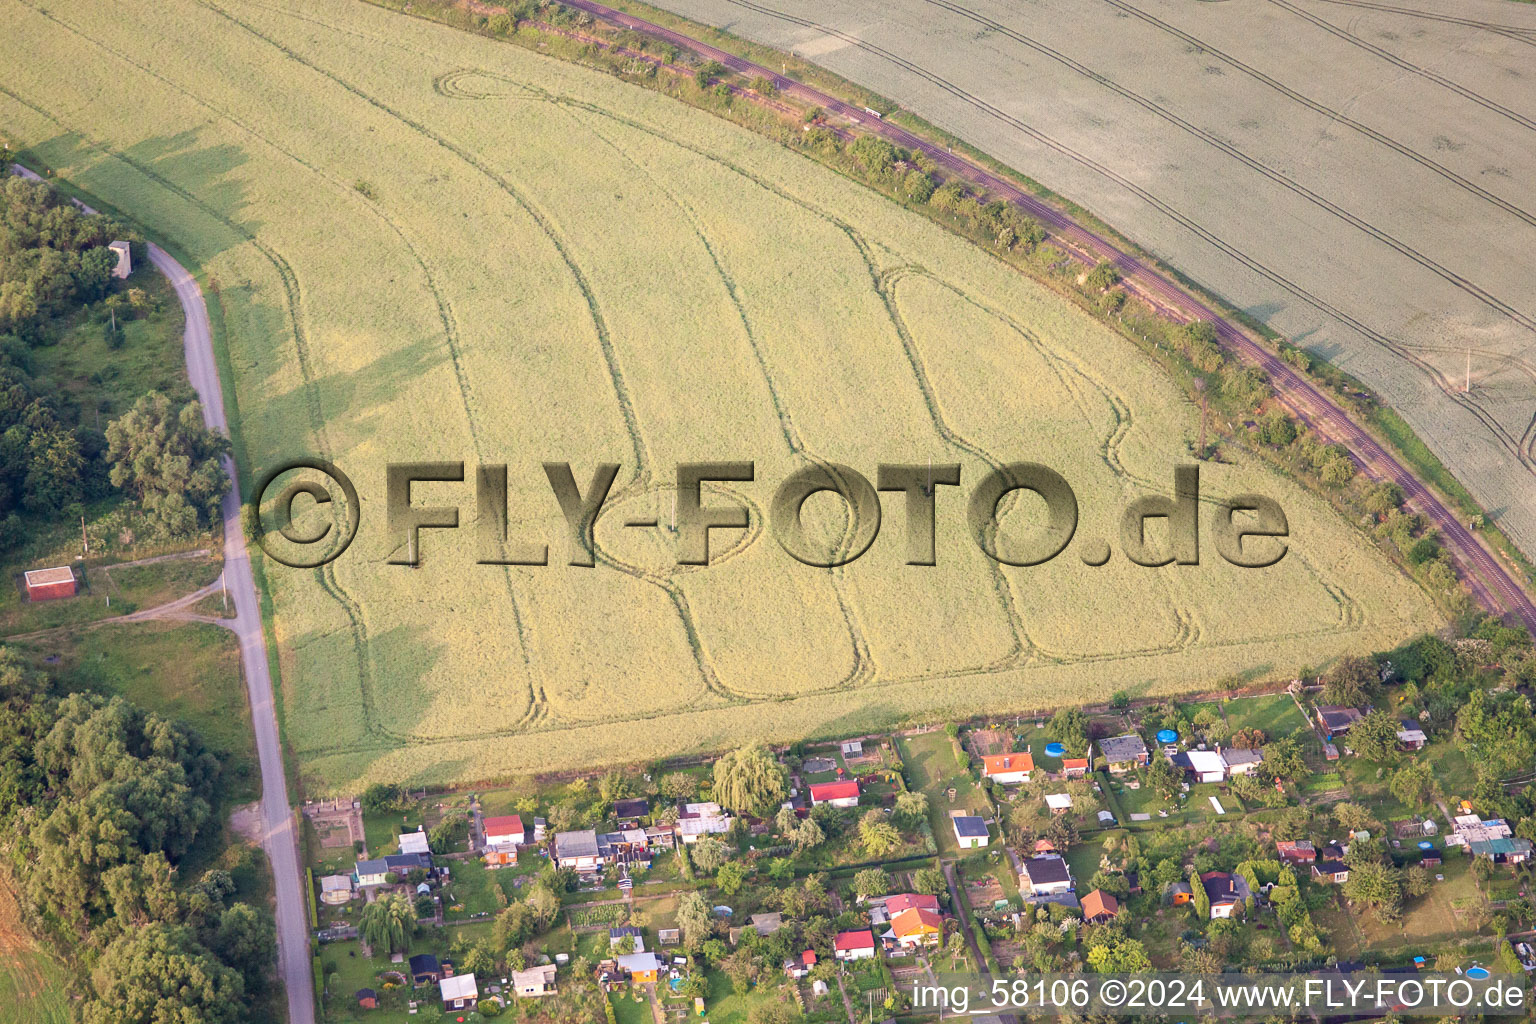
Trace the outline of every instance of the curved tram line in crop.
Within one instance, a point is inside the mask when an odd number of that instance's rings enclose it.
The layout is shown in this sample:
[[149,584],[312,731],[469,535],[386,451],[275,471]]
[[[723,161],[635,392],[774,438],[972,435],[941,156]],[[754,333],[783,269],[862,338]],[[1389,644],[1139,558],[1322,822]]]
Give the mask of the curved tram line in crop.
[[[923,364],[918,342],[900,314],[895,295],[902,279],[925,278],[1008,327],[1027,346],[1043,353],[1062,383],[1069,383],[1060,367],[1069,366],[1076,382],[1067,385],[1081,409],[1083,386],[1099,394],[1114,409],[1115,427],[1100,444],[1101,458],[1121,480],[1140,482],[1119,460],[1119,446],[1132,427],[1130,404],[1073,357],[951,283],[912,265],[881,272],[868,245],[851,225],[713,153],[594,104],[568,99],[491,72],[466,69],[438,76],[432,86],[442,96],[467,100],[534,100],[588,114],[649,135],[711,161],[838,227],[858,252],[906,354],[936,430],[945,443],[995,466],[1001,460],[947,424]],[[634,450],[637,471],[614,498],[652,491],[648,454],[597,300],[588,280],[551,224],[523,192],[473,154],[272,39],[215,4],[200,4],[447,150],[504,192],[535,224],[561,256],[584,298]],[[1042,651],[1029,640],[1003,573],[993,565],[994,585],[1015,637],[1015,648],[1004,657],[986,665],[913,676],[876,679],[853,607],[839,587],[839,601],[858,657],[850,677],[818,690],[798,692],[796,698],[836,692],[852,685],[877,689],[925,679],[1001,673],[1038,661],[1050,664],[1108,661],[1187,649],[1201,641],[1197,623],[1171,599],[1178,631],[1170,643],[1107,655],[1065,656]],[[52,113],[0,85],[3,93],[183,200],[250,245],[270,263],[283,286],[312,434],[320,451],[329,453],[297,277],[284,258],[240,225],[146,165],[93,139]],[[326,568],[316,576],[348,616],[357,658],[366,732],[380,742],[339,745],[320,752],[338,754],[454,742],[455,738],[426,738],[389,729],[378,717],[363,612]],[[774,403],[789,448],[812,462],[821,461],[798,436],[732,281],[696,215],[679,196],[661,188],[691,224],[736,309]],[[364,203],[369,213],[387,225],[417,264],[435,300],[459,385],[462,405],[476,443],[473,388],[461,361],[456,323],[428,262],[400,225],[372,203]],[[39,14],[152,77],[315,174],[356,204],[354,190],[223,111],[121,53],[37,8]],[[692,613],[673,581],[599,551],[608,565],[663,587],[672,595],[709,690],[731,702],[743,704],[753,696],[732,691],[716,679],[692,622]],[[1265,642],[1362,628],[1367,622],[1356,601],[1306,565],[1340,610],[1338,626],[1266,636]],[[500,736],[560,729],[529,667],[530,707],[522,721],[480,734]],[[589,123],[587,127],[661,187],[640,163]],[[495,81],[512,89],[511,93],[474,89],[473,78]],[[605,716],[604,724],[647,720],[648,714]],[[759,510],[754,533],[742,538],[731,550],[739,551],[757,539],[762,518]],[[528,658],[526,628],[519,615],[517,623],[525,664]],[[1209,647],[1240,646],[1246,641],[1214,641]],[[515,616],[517,605],[508,573],[506,586]],[[750,505],[743,494],[732,497]]]

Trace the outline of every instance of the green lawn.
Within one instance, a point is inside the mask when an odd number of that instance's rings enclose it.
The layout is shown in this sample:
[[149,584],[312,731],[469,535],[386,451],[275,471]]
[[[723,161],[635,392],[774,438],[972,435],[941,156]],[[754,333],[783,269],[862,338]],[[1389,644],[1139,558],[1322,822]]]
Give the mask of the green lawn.
[[67,1024],[71,1019],[68,996],[69,975],[65,966],[38,946],[21,924],[15,897],[5,885],[0,885],[0,1024]]
[[[953,742],[942,730],[915,736],[898,738],[898,746],[910,787],[928,795],[930,823],[940,854],[954,857],[961,853],[949,820],[951,810],[967,809],[974,812],[987,813],[988,801],[976,786],[967,770],[961,769],[955,755]],[[952,803],[947,790],[952,787],[957,791]]]
[[[96,542],[98,533],[131,530],[129,510],[119,501],[93,503],[86,511],[92,536],[92,559],[80,563],[81,538],[79,521],[57,522],[38,530],[39,540],[9,554],[0,563],[0,571],[13,585],[0,586],[0,636],[23,634],[89,622],[153,607],[190,593],[219,579],[222,561],[212,555],[176,559],[143,565],[113,568],[119,561],[217,547],[217,539],[206,534],[172,544],[140,546],[111,552]],[[75,597],[32,603],[24,598],[19,581],[23,570],[73,563],[78,580],[83,570],[84,583]]]
[[1480,903],[1482,899],[1466,858],[1452,853],[1439,871],[1445,880],[1436,883],[1424,897],[1408,902],[1400,924],[1384,925],[1369,915],[1348,909],[1339,890],[1333,889],[1333,903],[1313,915],[1317,923],[1329,931],[1333,944],[1341,959],[1356,957],[1364,953],[1413,955],[1422,952],[1427,945],[1475,936],[1466,911]]
[[66,688],[123,696],[135,704],[185,723],[197,731],[225,765],[219,790],[228,806],[256,798],[258,783],[248,705],[239,664],[238,648],[232,633],[212,624],[146,622],[96,627],[12,643],[27,658],[56,676]]
[[626,990],[610,994],[609,998],[614,1008],[618,1024],[653,1024],[653,1016],[648,999],[641,990]]
[[1232,732],[1247,728],[1257,728],[1264,733],[1267,741],[1293,735],[1304,742],[1312,732],[1292,698],[1285,694],[1280,694],[1229,700],[1219,705]]

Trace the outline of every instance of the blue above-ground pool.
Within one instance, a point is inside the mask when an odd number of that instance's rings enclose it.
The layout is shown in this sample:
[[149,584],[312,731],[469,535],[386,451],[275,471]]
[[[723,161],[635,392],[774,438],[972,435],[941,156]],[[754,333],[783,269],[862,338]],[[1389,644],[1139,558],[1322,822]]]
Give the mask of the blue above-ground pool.
[[1479,966],[1474,966],[1467,969],[1466,974],[1467,977],[1474,980],[1487,980],[1491,975],[1490,971],[1486,968]]
[[1171,744],[1177,742],[1179,738],[1178,734],[1175,730],[1169,729],[1162,729],[1156,735],[1156,739],[1159,744]]
[[1064,745],[1059,742],[1050,742],[1045,747],[1045,755],[1055,758],[1059,758],[1063,756],[1065,752]]
[[1417,845],[1420,850],[1430,850],[1434,848],[1434,844],[1428,840],[1422,840]]

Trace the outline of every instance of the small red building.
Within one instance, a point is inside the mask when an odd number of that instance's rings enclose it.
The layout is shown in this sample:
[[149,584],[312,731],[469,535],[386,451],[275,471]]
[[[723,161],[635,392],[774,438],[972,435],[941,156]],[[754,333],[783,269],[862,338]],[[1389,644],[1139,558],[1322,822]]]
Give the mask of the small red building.
[[27,596],[30,601],[38,601],[70,597],[77,593],[77,583],[72,568],[68,566],[50,568],[27,571],[24,575]]

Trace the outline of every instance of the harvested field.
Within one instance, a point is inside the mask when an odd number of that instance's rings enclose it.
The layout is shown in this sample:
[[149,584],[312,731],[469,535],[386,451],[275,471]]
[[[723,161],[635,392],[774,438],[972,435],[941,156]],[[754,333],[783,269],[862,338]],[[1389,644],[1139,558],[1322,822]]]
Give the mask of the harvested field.
[[[855,734],[940,710],[1029,706],[1195,688],[1223,676],[1283,674],[1346,651],[1382,647],[1435,623],[1424,597],[1323,504],[1256,465],[1205,464],[1203,499],[1254,490],[1277,498],[1291,520],[1291,554],[1269,570],[1238,570],[1209,553],[1200,566],[1147,570],[1119,558],[1092,569],[1071,549],[1047,566],[1001,570],[978,551],[964,524],[963,497],[991,466],[1026,459],[1051,465],[1078,493],[1080,539],[1115,537],[1120,509],[1139,494],[1168,491],[1198,429],[1198,414],[1134,347],[976,248],[792,152],[686,106],[602,74],[344,0],[238,4],[127,0],[102,19],[83,4],[60,9],[0,0],[0,55],[14,70],[0,89],[0,123],[68,178],[157,231],[206,274],[224,328],[248,473],[302,454],[333,458],[364,490],[363,528],[348,554],[320,572],[263,564],[275,607],[286,737],[314,791],[354,792],[364,780],[456,781],[718,748],[745,739]],[[965,488],[940,490],[936,567],[905,566],[901,506],[886,498],[886,532],[863,559],[831,572],[799,565],[766,536],[762,520],[777,483],[808,461],[838,461],[872,475],[878,462],[960,462]],[[509,462],[509,520],[518,536],[550,540],[552,566],[478,566],[473,531],[424,533],[422,569],[393,567],[381,509],[385,461]],[[679,567],[668,521],[676,462],[755,459],[758,480],[705,491],[706,504],[735,499],[753,511],[749,530],[716,534],[710,567]],[[584,487],[595,462],[622,463],[596,534],[597,569],[565,566],[559,514],[538,463],[570,459]],[[418,505],[457,501],[472,524],[471,484],[417,486]],[[1021,501],[1003,514],[1004,539],[1037,523],[1038,511]],[[814,498],[806,518],[833,537],[842,525]],[[624,524],[649,515],[664,525],[642,531]]]
[[1536,7],[1480,0],[1445,7],[1418,0],[1381,4],[1339,0],[1120,0],[1008,2],[1001,0],[902,0],[876,8],[861,0],[658,0],[659,7],[804,57],[889,98],[1087,209],[1249,314],[1365,381],[1394,407],[1527,554],[1536,555],[1536,67]]

